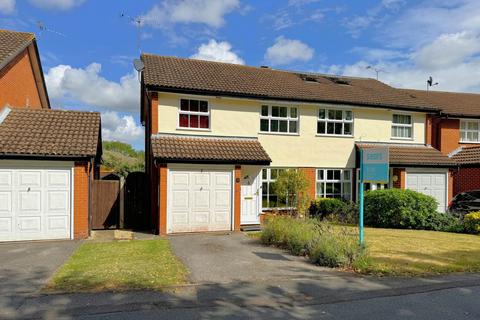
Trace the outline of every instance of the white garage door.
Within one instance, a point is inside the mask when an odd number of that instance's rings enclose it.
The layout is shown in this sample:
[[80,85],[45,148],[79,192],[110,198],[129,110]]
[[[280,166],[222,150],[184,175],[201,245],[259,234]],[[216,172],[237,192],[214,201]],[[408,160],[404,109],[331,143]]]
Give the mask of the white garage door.
[[446,212],[446,207],[447,177],[446,172],[423,172],[419,173],[415,172],[407,172],[407,188],[416,191],[433,197],[437,200],[439,204],[438,209],[439,212]]
[[168,183],[169,185],[167,199],[168,203],[167,224],[167,233],[211,231],[232,230],[232,171],[226,170],[194,170],[170,169]]
[[31,168],[27,165],[20,168],[0,166],[0,241],[36,240],[45,239],[69,239],[71,234],[71,169],[66,168],[60,169],[55,168],[47,169]]

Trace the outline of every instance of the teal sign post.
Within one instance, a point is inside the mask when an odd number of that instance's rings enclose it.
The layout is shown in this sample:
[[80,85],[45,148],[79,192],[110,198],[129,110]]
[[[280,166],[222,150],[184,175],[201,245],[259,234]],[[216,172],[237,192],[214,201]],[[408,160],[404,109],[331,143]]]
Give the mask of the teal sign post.
[[360,181],[359,200],[360,204],[359,213],[359,242],[362,247],[364,244],[364,182],[375,183],[388,183],[389,179],[389,151],[387,147],[383,148],[370,148],[360,149]]

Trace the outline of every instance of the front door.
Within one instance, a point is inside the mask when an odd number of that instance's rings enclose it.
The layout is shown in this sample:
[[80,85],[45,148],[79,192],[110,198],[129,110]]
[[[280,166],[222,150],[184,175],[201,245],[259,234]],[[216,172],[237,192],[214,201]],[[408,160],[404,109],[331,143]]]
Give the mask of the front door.
[[260,176],[262,167],[258,166],[242,166],[242,174],[241,197],[241,225],[260,224],[260,215],[261,211],[260,202],[261,197],[260,180]]

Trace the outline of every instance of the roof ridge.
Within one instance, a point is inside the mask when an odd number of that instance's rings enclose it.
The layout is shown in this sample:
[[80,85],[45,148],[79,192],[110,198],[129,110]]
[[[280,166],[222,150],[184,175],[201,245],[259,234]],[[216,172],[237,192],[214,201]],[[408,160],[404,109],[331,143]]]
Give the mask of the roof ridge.
[[77,110],[59,109],[39,109],[23,108],[19,108],[11,107],[12,111],[17,112],[39,112],[39,113],[43,112],[47,113],[51,112],[55,112],[60,113],[60,112],[71,113],[93,114],[100,114],[100,112],[96,111]]
[[18,31],[14,30],[4,29],[0,28],[0,32],[10,33],[17,34],[21,34],[28,35],[34,38],[36,38],[35,33],[31,32]]
[[431,93],[449,94],[453,94],[468,95],[480,96],[480,93],[470,92],[466,92],[450,91],[438,90],[434,90],[428,91],[419,89],[401,88],[396,88],[396,89],[404,91],[412,91],[424,93],[426,94]]

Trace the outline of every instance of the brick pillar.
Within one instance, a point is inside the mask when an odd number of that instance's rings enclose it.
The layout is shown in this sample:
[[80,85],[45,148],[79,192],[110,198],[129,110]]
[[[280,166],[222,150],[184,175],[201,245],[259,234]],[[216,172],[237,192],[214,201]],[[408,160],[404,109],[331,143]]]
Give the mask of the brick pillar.
[[240,231],[241,215],[241,166],[237,165],[236,167],[235,165],[234,180],[234,221],[233,223],[234,227],[234,231]]
[[432,115],[428,114],[426,115],[425,132],[425,143],[428,145],[433,145],[432,136],[433,132]]
[[151,120],[150,118],[151,124],[151,134],[155,134],[158,133],[158,121],[159,123],[158,114],[158,93],[156,92],[152,92],[151,95]]
[[393,186],[394,188],[405,189],[406,187],[406,172],[404,168],[394,168],[393,171],[393,175],[398,177],[398,180],[395,182],[393,182]]
[[451,168],[448,172],[448,194],[447,205],[450,203],[453,198],[454,194],[454,178],[453,180],[454,170],[452,169]]
[[307,192],[306,192],[308,197],[312,202],[316,197],[316,169],[314,168],[300,168],[300,169],[304,174],[308,182]]
[[73,220],[74,226],[74,239],[86,239],[89,235],[89,204],[90,206],[89,197],[89,162],[75,162],[74,171],[74,201],[73,205],[74,211],[74,216]]
[[159,166],[159,204],[158,221],[157,230],[160,235],[167,235],[167,228],[166,224],[167,218],[167,176],[168,172],[166,163]]

